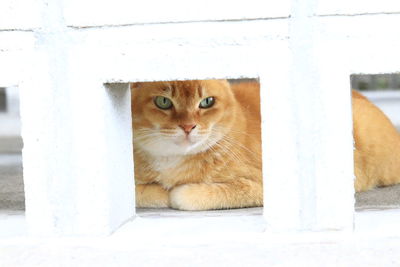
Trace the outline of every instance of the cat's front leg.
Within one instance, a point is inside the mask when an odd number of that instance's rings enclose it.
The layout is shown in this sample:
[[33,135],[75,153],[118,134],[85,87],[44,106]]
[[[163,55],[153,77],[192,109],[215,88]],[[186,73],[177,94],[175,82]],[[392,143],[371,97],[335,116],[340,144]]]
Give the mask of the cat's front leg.
[[152,183],[154,184],[136,184],[135,189],[136,187],[136,207],[141,208],[163,208],[168,207],[169,201],[169,192],[162,187],[158,184]]
[[202,210],[223,209],[238,208],[262,206],[263,204],[262,185],[263,184],[246,179],[236,179],[235,181],[224,183],[210,183],[188,184],[181,185],[174,188],[170,191],[170,207],[181,210]]

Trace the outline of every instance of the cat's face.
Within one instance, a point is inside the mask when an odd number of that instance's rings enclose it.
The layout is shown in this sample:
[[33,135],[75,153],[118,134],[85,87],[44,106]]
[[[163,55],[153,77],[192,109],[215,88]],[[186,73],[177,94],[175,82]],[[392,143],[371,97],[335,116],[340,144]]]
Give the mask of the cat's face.
[[156,156],[165,156],[194,154],[208,149],[215,145],[231,127],[232,117],[235,111],[236,101],[227,81],[223,80],[194,80],[191,81],[153,82],[132,84],[132,108],[134,135],[134,145]]

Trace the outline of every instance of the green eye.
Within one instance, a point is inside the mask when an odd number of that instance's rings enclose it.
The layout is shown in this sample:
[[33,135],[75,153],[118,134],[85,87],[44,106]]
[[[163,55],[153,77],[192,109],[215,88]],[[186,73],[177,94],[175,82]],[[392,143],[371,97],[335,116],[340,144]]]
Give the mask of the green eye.
[[200,102],[200,103],[199,107],[202,108],[209,108],[214,105],[215,101],[214,97],[208,97],[204,99]]
[[169,109],[173,106],[172,101],[168,98],[161,96],[157,96],[156,98],[155,96],[154,102],[157,107],[161,109]]

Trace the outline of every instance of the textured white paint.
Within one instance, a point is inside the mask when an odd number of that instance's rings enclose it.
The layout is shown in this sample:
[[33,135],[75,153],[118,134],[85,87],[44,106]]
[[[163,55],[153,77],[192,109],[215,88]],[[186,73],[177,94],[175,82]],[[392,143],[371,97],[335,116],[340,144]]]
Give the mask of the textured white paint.
[[27,30],[37,28],[40,26],[40,11],[42,7],[42,0],[2,0],[0,3],[0,30],[6,29],[11,30]]
[[0,31],[0,86],[5,87],[17,85],[23,78],[26,72],[25,70],[31,66],[27,65],[26,63],[29,59],[29,57],[33,50],[35,41],[34,34],[29,32],[9,31]]
[[[290,54],[287,41],[286,43],[278,45],[271,50],[275,53],[267,59],[279,63],[270,66],[264,69],[261,75],[261,97],[262,129],[263,135],[262,146],[264,185],[264,216],[267,223],[268,229],[275,231],[278,230],[294,230],[300,228],[301,218],[299,211],[301,206],[300,198],[298,174],[300,168],[298,160],[295,130],[295,111],[292,105],[292,101],[291,90],[288,77],[290,77],[289,66],[290,58]],[[279,209],[272,203],[281,203]]]
[[[75,44],[71,57],[82,69],[90,68],[92,74],[100,77],[105,82],[121,81],[156,80],[182,79],[220,77],[257,77],[260,69],[259,65],[266,60],[265,53],[271,53],[268,49],[274,47],[277,42],[284,41],[287,36],[287,22],[282,20],[272,21],[253,21],[241,23],[236,22],[187,24],[157,25],[132,26],[114,29],[113,28],[73,31],[71,35]],[[103,64],[92,64],[101,56]]]
[[[313,12],[313,1],[307,7],[295,1],[290,28],[289,50],[280,53],[276,48],[274,52],[280,59],[279,64],[272,60],[275,64],[266,69],[262,77],[263,93],[263,145],[265,182],[264,186],[265,200],[265,218],[271,229],[323,230],[331,229],[350,230],[353,225],[353,211],[354,199],[353,194],[351,117],[350,104],[350,93],[348,81],[348,70],[343,68],[343,58],[338,58],[336,54],[327,52],[324,46],[320,46],[316,20],[309,17]],[[269,203],[280,203],[279,208]],[[338,111],[338,102],[343,109]],[[334,195],[341,195],[340,200]],[[334,72],[335,78],[331,77]]]
[[160,265],[171,266],[209,266],[285,266],[398,266],[400,249],[399,211],[356,212],[356,229],[354,233],[337,231],[286,233],[263,233],[264,223],[260,215],[231,215],[214,213],[207,216],[161,216],[142,217],[128,223],[112,235],[107,237],[75,238],[38,238],[26,236],[25,218],[21,215],[0,215],[0,226],[9,230],[0,238],[0,263],[5,266],[53,266],[61,263],[67,266],[132,266],[132,264],[142,266],[156,266]]
[[61,11],[57,2],[52,2],[43,12],[48,15],[44,19],[45,28],[36,35],[36,48],[29,61],[34,66],[29,74],[20,84],[21,96],[22,135],[24,139],[23,157],[24,161],[24,177],[26,197],[26,212],[29,228],[32,233],[44,235],[53,234],[72,234],[77,235],[106,234],[111,232],[134,215],[133,167],[130,104],[128,84],[106,89],[99,77],[95,77],[79,62],[72,66],[69,54],[71,41],[63,25],[62,17],[57,16]]
[[[265,207],[264,216],[268,231],[309,230],[350,230],[353,225],[353,180],[350,93],[350,74],[355,73],[399,72],[400,53],[400,35],[393,33],[393,25],[398,25],[400,18],[393,1],[385,6],[395,14],[386,14],[355,16],[314,16],[318,13],[330,13],[327,2],[319,0],[271,2],[259,1],[212,1],[213,9],[208,6],[211,2],[165,1],[59,1],[31,0],[32,14],[26,20],[0,24],[0,29],[12,29],[0,32],[0,86],[18,85],[21,91],[22,134],[25,146],[23,151],[26,198],[26,217],[30,233],[46,235],[98,235],[109,234],[134,215],[133,167],[128,82],[137,81],[187,79],[257,77],[261,80]],[[11,9],[0,9],[9,17],[15,16]],[[131,224],[139,232],[143,226],[140,222]],[[17,2],[7,1],[3,5],[15,5],[12,10],[17,10]],[[336,8],[347,12],[338,1]]]
[[67,24],[71,26],[80,27],[110,25],[142,24],[147,23],[200,21],[231,20],[276,18],[277,17],[289,17],[290,0],[281,0],[279,4],[271,1],[255,0],[239,1],[241,0],[221,0],[217,1],[209,0],[197,1],[175,0],[166,1],[152,0],[143,1],[137,0],[128,0],[98,1],[92,0],[87,1],[71,0],[65,2],[65,16]]
[[328,0],[320,0],[318,4],[317,14],[322,15],[334,15],[339,14],[343,15],[366,14],[370,13],[374,14],[381,13],[400,13],[400,2],[396,0],[383,0],[379,1],[371,0],[338,0],[334,1]]

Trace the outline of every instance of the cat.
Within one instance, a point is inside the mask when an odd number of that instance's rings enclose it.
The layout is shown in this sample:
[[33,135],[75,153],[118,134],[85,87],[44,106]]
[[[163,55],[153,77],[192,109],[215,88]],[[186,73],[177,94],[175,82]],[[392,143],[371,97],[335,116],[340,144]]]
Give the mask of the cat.
[[136,83],[131,85],[132,97],[133,130],[136,195],[136,207],[168,207],[184,210],[198,210],[221,209],[262,206],[263,202],[261,155],[259,83],[251,82],[245,84],[231,85],[225,80],[194,80],[186,81]]
[[382,111],[361,94],[353,90],[352,95],[353,125],[354,145],[355,143],[354,156],[355,188],[356,192],[366,191],[381,186],[385,186],[400,183],[400,135],[395,127]]
[[[136,189],[136,207],[168,207],[184,210],[202,210],[263,206],[262,185],[259,82],[245,82],[229,84],[226,80],[194,80],[186,81],[135,83],[131,85],[134,142],[135,175]],[[400,183],[400,135],[386,116],[373,104],[358,92],[352,91],[353,120],[355,189],[358,193],[376,187]]]

